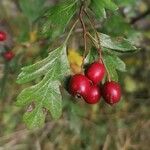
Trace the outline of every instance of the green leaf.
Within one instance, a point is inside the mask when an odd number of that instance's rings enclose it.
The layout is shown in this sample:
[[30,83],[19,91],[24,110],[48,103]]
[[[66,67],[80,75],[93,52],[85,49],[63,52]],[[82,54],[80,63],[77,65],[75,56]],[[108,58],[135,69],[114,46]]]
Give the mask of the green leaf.
[[23,12],[28,18],[31,22],[35,21],[40,14],[43,8],[43,7],[45,0],[19,0],[19,2],[21,9]]
[[[135,52],[137,49],[131,42],[126,39],[122,37],[116,37],[118,38],[111,37],[108,35],[101,33],[99,33],[100,43],[101,41],[101,46],[115,51],[123,53],[128,52]],[[98,43],[96,39],[92,37],[92,39],[96,46],[97,45],[98,47]]]
[[[42,81],[35,85],[27,88],[22,91],[17,98],[17,100],[16,105],[21,106],[25,106],[30,104],[34,102],[35,106],[35,109],[32,111],[28,113],[28,111],[25,115],[25,119],[24,120],[26,124],[29,128],[33,128],[34,127],[36,123],[40,125],[43,120],[43,118],[42,120],[44,114],[41,113],[44,107],[45,108],[51,113],[52,117],[52,118],[56,119],[60,117],[61,115],[62,109],[62,105],[61,94],[59,89],[60,83],[59,81],[53,81],[53,79],[58,69],[54,68],[48,72],[45,76]],[[36,118],[40,117],[39,118],[39,119]]]
[[129,6],[131,7],[132,6],[138,1],[136,0],[115,0],[116,4],[118,4],[118,5],[123,7],[126,6],[126,7]]
[[95,13],[97,17],[102,17],[106,18],[106,13],[105,9],[108,9],[113,11],[118,9],[117,5],[110,0],[91,0],[90,8],[91,8],[94,13]]
[[88,53],[85,59],[85,63],[91,63],[96,60],[98,60],[98,53],[96,49],[97,48],[91,48]]
[[118,81],[118,77],[117,70],[122,72],[126,71],[126,66],[124,62],[117,56],[113,54],[109,54],[105,52],[104,55],[104,63],[110,75],[112,80],[117,81]]
[[90,9],[91,7],[91,9],[95,14],[98,18],[102,17],[106,18],[106,14],[103,1],[99,0],[91,0]]
[[116,69],[115,63],[111,56],[109,55],[104,55],[104,63],[106,68],[110,75],[112,81],[113,80],[114,81],[118,81],[118,75]]
[[[136,31],[134,31],[136,30],[132,28],[130,24],[126,22],[126,21],[122,15],[118,13],[119,14],[116,14],[112,16],[111,16],[108,18],[107,19],[104,24],[102,28],[103,32],[107,33],[109,35],[118,36],[122,35],[128,37],[133,36],[131,35],[136,35],[134,34],[138,32]],[[111,27],[110,25],[111,23]]]
[[41,19],[40,26],[41,30],[41,34],[46,37],[51,37],[52,40],[64,32],[65,29],[71,19],[75,13],[77,8],[76,6],[77,0],[66,0],[62,2],[61,2],[57,5],[53,7],[49,8],[49,10],[43,15],[43,19]]
[[105,57],[106,61],[110,61],[111,65],[113,65],[115,69],[119,70],[117,71],[125,72],[126,70],[126,66],[124,62],[117,56],[112,54],[106,54],[105,52],[104,59]]
[[113,2],[111,1],[113,0],[103,0],[103,2],[105,6],[105,8],[110,10],[114,11],[118,9],[118,6]]
[[114,60],[114,64],[116,67],[116,69],[122,72],[125,72],[126,70],[126,64],[118,57],[114,55],[112,57]]
[[19,75],[17,79],[17,83],[25,83],[33,80],[43,75],[49,70],[54,67],[57,68],[58,72],[55,76],[55,78],[60,79],[64,74],[66,75],[70,73],[69,64],[67,57],[66,50],[66,46],[64,45],[49,53],[49,56],[43,60],[36,63],[32,65],[25,67],[22,68],[22,72]]
[[133,46],[131,42],[128,41],[128,40],[121,37],[115,38],[113,38],[105,34],[101,34],[103,33],[99,34],[101,42],[101,45],[104,47],[118,51],[125,52],[131,52],[137,50],[135,46]]
[[45,116],[42,109],[38,107],[36,108],[32,111],[30,112],[26,112],[23,117],[23,121],[25,122],[29,129],[36,128],[38,128],[44,126]]
[[22,68],[22,71],[18,78],[17,82],[19,83],[23,83],[31,81],[41,76],[45,75],[41,81],[35,85],[30,87],[28,87],[21,92],[18,96],[17,98],[16,105],[23,107],[28,106],[33,103],[35,107],[31,112],[26,112],[24,116],[24,121],[29,128],[39,127],[39,126],[43,125],[45,114],[43,114],[43,108],[44,108],[50,112],[53,119],[56,119],[60,117],[62,112],[62,99],[60,89],[59,90],[60,84],[60,80],[66,75],[70,73],[69,65],[66,52],[66,47],[67,46],[63,45],[62,46],[51,52],[50,52],[48,57],[43,60],[36,63],[32,65]]
[[118,82],[118,75],[117,71],[112,67],[114,66],[109,66],[111,65],[107,63],[107,66],[106,64],[108,71],[109,69],[109,73],[111,77],[111,80]]

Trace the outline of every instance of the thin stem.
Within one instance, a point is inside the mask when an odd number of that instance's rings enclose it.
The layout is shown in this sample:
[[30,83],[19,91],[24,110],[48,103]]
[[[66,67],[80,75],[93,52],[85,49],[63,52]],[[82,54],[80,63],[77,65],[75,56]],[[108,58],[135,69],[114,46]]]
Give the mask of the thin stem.
[[68,40],[70,37],[72,33],[72,32],[79,20],[77,19],[74,23],[67,36],[64,43],[66,44],[68,41]]
[[141,19],[145,18],[146,16],[150,14],[150,9],[147,10],[143,13],[136,17],[131,19],[131,21],[129,23],[133,25],[134,24]]
[[102,52],[101,45],[100,38],[94,24],[93,25],[94,22],[93,17],[92,19],[84,8],[84,12],[89,20],[90,23],[96,34],[96,35],[98,42],[98,51],[100,60],[102,60]]
[[[97,40],[89,32],[87,32],[87,35],[89,38],[94,44],[95,45],[95,43],[97,43]],[[94,43],[94,42],[96,42]],[[97,46],[97,45],[96,45]]]
[[79,17],[79,19],[81,23],[83,29],[83,33],[84,45],[84,50],[82,62],[82,66],[81,67],[83,71],[84,61],[86,56],[87,48],[87,41],[86,36],[87,32],[86,34],[86,29],[85,24],[82,17],[84,8],[83,7],[83,3],[80,8]]

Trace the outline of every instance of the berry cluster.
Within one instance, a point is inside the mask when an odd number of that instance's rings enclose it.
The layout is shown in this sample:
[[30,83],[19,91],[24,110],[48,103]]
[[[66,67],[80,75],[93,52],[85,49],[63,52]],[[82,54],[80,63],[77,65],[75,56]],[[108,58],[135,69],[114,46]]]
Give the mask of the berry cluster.
[[114,81],[108,81],[104,83],[105,84],[100,86],[100,83],[103,79],[105,75],[105,71],[106,72],[104,64],[100,62],[93,62],[88,68],[84,75],[82,74],[76,74],[71,77],[69,85],[69,91],[71,95],[79,97],[82,97],[85,101],[86,102],[90,104],[95,104],[100,101],[100,98],[103,97],[106,102],[107,103],[111,105],[120,101],[121,97],[121,89],[119,83],[118,83]]
[[[10,50],[8,50],[2,53],[3,58],[7,61],[11,61],[14,57],[14,53]],[[2,31],[0,31],[0,42],[3,42],[7,40],[7,36],[6,32]]]

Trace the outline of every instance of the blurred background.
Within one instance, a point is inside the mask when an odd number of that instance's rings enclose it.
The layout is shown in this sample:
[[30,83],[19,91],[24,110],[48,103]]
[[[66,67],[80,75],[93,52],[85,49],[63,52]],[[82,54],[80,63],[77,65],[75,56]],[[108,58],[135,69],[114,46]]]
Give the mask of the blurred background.
[[[22,66],[28,65],[45,57],[46,57],[49,51],[48,48],[50,45],[51,49],[60,43],[57,39],[53,41],[45,39],[40,39],[38,36],[38,28],[34,23],[35,18],[39,16],[43,9],[50,5],[52,6],[59,2],[56,0],[45,0],[42,5],[38,6],[34,5],[35,1],[33,0],[25,6],[21,0],[0,0],[0,31],[6,31],[8,39],[4,42],[0,42],[0,115],[0,150],[83,150],[149,150],[150,142],[150,0],[114,0],[119,7],[118,13],[112,14],[114,15],[108,13],[108,19],[101,21],[100,31],[107,34],[117,36],[122,36],[126,37],[136,44],[141,49],[138,52],[121,56],[127,65],[127,72],[119,74],[119,81],[121,82],[123,90],[123,95],[122,100],[119,104],[112,107],[107,105],[102,101],[99,105],[90,106],[87,104],[83,104],[72,99],[68,93],[64,91],[63,108],[63,116],[57,121],[52,121],[48,114],[45,126],[41,129],[37,130],[28,130],[22,121],[22,115],[26,110],[15,106],[16,98],[20,91],[28,85],[20,85],[16,84],[16,79]],[[78,53],[83,46],[82,44],[79,45],[72,39],[69,49],[74,50],[75,54],[71,55],[70,61],[74,60],[71,66],[74,72],[79,69],[78,63],[75,61],[80,61],[81,57]],[[5,59],[3,53],[7,51],[11,51],[14,57],[9,61]],[[29,8],[28,13],[23,9]]]

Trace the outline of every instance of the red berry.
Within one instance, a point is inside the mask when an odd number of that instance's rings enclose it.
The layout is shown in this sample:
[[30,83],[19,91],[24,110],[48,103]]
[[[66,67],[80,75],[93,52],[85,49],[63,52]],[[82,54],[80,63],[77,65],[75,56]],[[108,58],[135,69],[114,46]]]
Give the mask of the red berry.
[[91,84],[89,79],[85,76],[81,74],[77,74],[73,76],[72,77],[69,84],[69,89],[70,93],[74,96],[82,96],[84,97],[87,93],[89,90],[89,88]]
[[90,104],[95,104],[100,100],[101,96],[100,90],[99,86],[95,85],[92,85],[89,90],[89,91],[84,98],[85,101]]
[[6,39],[6,33],[2,31],[0,31],[0,41],[5,41]]
[[4,56],[5,60],[9,61],[13,59],[14,55],[15,54],[11,51],[5,51],[7,52],[3,53],[3,58]]
[[87,70],[86,75],[94,84],[99,84],[100,80],[101,82],[105,74],[105,68],[104,64],[103,64],[99,62],[95,62],[91,64]]
[[112,81],[110,82],[106,82],[103,87],[102,90],[103,97],[106,102],[111,105],[113,105],[115,103],[119,102],[121,98],[121,88],[119,84],[119,83]]

